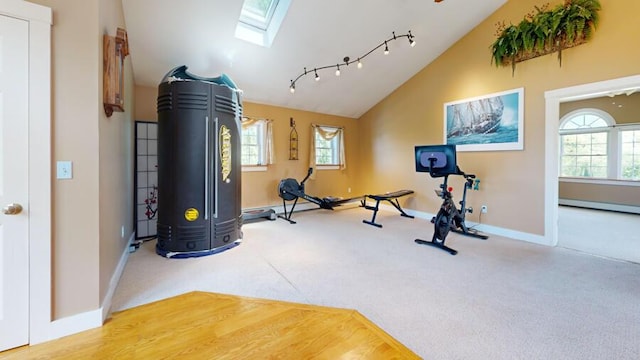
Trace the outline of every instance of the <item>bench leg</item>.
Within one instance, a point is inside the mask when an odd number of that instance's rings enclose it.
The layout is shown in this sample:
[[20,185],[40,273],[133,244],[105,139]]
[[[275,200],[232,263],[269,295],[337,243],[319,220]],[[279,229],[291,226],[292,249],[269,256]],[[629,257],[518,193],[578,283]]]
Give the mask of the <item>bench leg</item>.
[[366,209],[375,211],[374,212],[371,221],[363,220],[363,223],[369,224],[377,227],[382,228],[382,225],[380,224],[375,223],[375,221],[379,207],[380,200],[377,200],[375,206],[368,206],[366,205],[366,201],[363,201],[363,205]]
[[401,216],[410,218],[414,218],[414,216],[407,214],[401,207],[397,198],[393,199],[388,199],[389,203],[391,203],[401,214]]

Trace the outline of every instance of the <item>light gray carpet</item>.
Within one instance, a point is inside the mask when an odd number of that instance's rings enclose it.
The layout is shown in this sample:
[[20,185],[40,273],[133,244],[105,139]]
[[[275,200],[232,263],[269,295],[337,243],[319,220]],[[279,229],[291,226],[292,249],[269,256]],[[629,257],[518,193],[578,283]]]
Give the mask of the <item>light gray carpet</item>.
[[565,206],[559,206],[558,246],[607,257],[640,263],[640,214],[624,213]]
[[194,259],[166,259],[154,254],[155,242],[149,242],[131,255],[113,300],[112,310],[116,311],[190,291],[197,290],[354,309],[359,311],[425,359],[640,359],[640,265],[593,256],[563,248],[552,248],[494,236],[485,241],[451,234],[446,243],[460,252],[454,257],[441,250],[413,243],[416,237],[430,239],[433,227],[427,220],[401,218],[396,211],[382,210],[377,219],[385,226],[381,229],[360,222],[371,217],[371,212],[361,208],[335,211],[318,210],[293,214],[299,224],[291,225],[282,220],[252,223],[244,226],[244,241],[240,246],[220,254]]

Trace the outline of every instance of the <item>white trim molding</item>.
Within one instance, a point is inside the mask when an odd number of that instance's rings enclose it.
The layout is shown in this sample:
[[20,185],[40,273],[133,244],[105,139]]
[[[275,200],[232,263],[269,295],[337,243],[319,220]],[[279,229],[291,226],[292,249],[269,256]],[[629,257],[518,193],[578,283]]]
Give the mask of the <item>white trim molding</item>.
[[[517,240],[529,242],[544,245],[551,245],[544,236],[494,226],[484,224],[480,224],[469,221],[464,222],[468,227],[472,227],[477,230],[486,233],[505,237]],[[424,212],[408,209],[404,209],[406,213],[420,219],[425,219],[431,221],[435,214]],[[380,204],[380,207],[388,209],[397,212],[393,206],[386,204]],[[432,227],[427,231],[433,231]]]
[[110,314],[113,296],[114,296],[117,286],[123,273],[130,254],[131,252],[130,248],[134,241],[135,237],[135,232],[132,232],[129,237],[127,244],[124,249],[119,262],[114,272],[110,281],[108,290],[102,302],[101,310],[102,314],[101,320],[104,322]]
[[592,209],[611,211],[622,212],[627,213],[640,214],[640,206],[636,206],[620,204],[607,203],[588,201],[568,199],[559,198],[559,204],[569,206]]
[[560,123],[559,108],[561,102],[565,102],[592,98],[606,96],[613,91],[619,91],[640,87],[640,74],[626,77],[579,85],[545,92],[545,198],[545,237],[547,242],[555,246],[558,241],[558,207],[559,199],[558,194],[559,162],[558,157],[559,127]]
[[2,0],[0,7],[0,15],[5,15],[24,20],[29,23],[29,163],[29,249],[29,343],[33,344],[49,340],[53,329],[51,305],[52,301],[51,246],[51,88],[51,40],[52,10],[47,7],[21,0]]

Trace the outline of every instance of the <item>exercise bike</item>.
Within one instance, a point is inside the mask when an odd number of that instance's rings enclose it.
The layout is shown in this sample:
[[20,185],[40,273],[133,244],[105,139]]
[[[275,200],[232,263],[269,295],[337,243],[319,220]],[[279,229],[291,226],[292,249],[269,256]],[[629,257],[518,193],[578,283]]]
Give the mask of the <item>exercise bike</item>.
[[[479,233],[476,229],[471,229],[466,226],[465,219],[466,213],[472,213],[474,209],[466,206],[466,202],[467,190],[472,188],[474,183],[475,175],[464,173],[455,163],[455,145],[451,151],[450,146],[439,146],[435,149],[445,150],[441,152],[427,151],[423,149],[431,150],[431,147],[416,148],[416,170],[421,171],[428,170],[432,178],[443,177],[444,179],[439,190],[435,190],[437,196],[444,199],[437,214],[431,221],[434,225],[434,232],[431,240],[414,239],[416,243],[436,247],[446,251],[453,255],[457,255],[457,250],[451,248],[445,245],[446,238],[450,231],[454,231],[463,235],[486,240],[489,236]],[[463,194],[459,209],[457,208],[452,195],[452,188],[447,185],[449,175],[456,175],[463,176],[465,180]]]
[[[323,209],[333,210],[333,205],[329,199],[322,199],[305,193],[305,183],[313,172],[313,168],[309,168],[306,176],[299,184],[294,178],[288,178],[281,180],[278,186],[278,190],[279,196],[283,199],[284,217],[281,213],[277,216],[287,221],[291,224],[297,224],[291,218],[292,215],[299,198],[302,198],[319,206]],[[287,211],[286,201],[295,201],[288,212]]]

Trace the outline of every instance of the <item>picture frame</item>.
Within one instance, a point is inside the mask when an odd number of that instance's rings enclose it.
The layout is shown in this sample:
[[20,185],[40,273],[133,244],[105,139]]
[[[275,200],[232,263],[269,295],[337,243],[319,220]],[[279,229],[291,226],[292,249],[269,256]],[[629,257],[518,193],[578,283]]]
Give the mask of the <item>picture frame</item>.
[[518,88],[500,92],[444,103],[444,144],[455,144],[457,151],[490,151],[523,150],[524,121],[524,88]]

